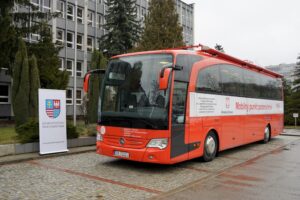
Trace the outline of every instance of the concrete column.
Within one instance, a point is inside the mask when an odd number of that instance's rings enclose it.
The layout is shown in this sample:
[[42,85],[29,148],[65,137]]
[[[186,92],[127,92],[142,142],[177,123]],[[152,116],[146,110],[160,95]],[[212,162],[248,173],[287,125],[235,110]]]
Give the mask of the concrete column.
[[74,15],[75,22],[74,39],[74,59],[73,78],[74,82],[73,93],[73,122],[74,126],[76,126],[77,108],[77,102],[76,104],[77,96],[76,97],[77,89],[77,72],[76,74],[77,68],[77,22],[77,4],[78,4],[77,0],[75,0]]
[[83,43],[84,59],[84,64],[83,62],[84,68],[84,73],[88,72],[87,71],[87,40],[88,28],[87,30],[88,26],[87,22],[88,6],[88,0],[84,0],[84,18],[83,20],[84,24],[84,28]]
[[[52,21],[52,35],[53,43],[57,42],[56,41],[56,20],[57,22],[56,18],[53,18]],[[56,12],[57,8],[57,0],[52,0],[52,5],[51,12]]]

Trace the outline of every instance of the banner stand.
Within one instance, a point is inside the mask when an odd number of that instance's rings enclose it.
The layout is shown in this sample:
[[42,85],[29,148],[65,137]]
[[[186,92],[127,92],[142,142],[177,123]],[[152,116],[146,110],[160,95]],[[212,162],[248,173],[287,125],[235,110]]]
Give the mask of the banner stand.
[[66,91],[64,90],[39,89],[39,137],[40,155],[56,153],[63,152],[68,152],[67,145],[66,122]]

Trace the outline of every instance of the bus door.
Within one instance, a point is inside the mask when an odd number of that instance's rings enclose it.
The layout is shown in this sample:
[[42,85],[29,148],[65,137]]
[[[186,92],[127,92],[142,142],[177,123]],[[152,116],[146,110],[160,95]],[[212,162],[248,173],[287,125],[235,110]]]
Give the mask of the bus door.
[[176,60],[176,65],[183,67],[183,70],[174,72],[173,94],[171,99],[172,101],[172,107],[171,114],[172,112],[171,121],[171,138],[170,136],[171,144],[171,150],[170,155],[171,159],[175,158],[180,156],[180,160],[183,159],[188,159],[188,153],[198,147],[197,146],[198,142],[189,143],[189,135],[190,133],[189,128],[189,124],[186,124],[186,116],[187,96],[191,70],[194,64],[198,62],[202,59],[200,56],[194,55],[187,55],[181,54],[183,55],[177,55]]
[[176,81],[174,81],[173,91],[172,102],[172,115],[171,120],[172,118],[171,133],[171,158],[177,157],[177,156],[185,154],[184,159],[188,159],[188,145],[185,144],[185,134],[189,134],[187,130],[185,130],[185,120],[186,100],[188,87],[188,83],[184,82]]

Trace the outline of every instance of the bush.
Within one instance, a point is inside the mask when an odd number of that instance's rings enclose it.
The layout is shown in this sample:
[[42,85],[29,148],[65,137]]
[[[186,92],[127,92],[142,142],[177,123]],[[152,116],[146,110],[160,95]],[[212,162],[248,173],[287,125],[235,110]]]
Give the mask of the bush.
[[32,119],[21,125],[17,127],[16,126],[16,131],[18,134],[18,136],[17,136],[20,142],[23,143],[38,142],[39,140],[39,124],[37,120],[34,120]]
[[67,138],[70,139],[77,138],[79,137],[79,133],[77,131],[76,127],[73,125],[69,123],[67,123]]
[[[39,142],[39,124],[37,120],[32,120],[32,119],[30,120],[24,124],[17,127],[16,126],[16,131],[18,134],[18,138],[21,143],[28,143],[35,142]],[[71,124],[67,123],[67,139],[79,138],[79,133],[77,132],[76,127]]]

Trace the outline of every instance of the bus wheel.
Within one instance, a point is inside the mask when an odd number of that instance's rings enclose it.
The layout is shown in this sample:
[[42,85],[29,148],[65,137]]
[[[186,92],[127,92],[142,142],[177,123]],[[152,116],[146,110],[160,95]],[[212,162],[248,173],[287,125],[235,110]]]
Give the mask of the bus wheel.
[[216,134],[212,131],[210,131],[207,135],[204,143],[204,147],[203,160],[206,162],[212,161],[215,157],[217,152],[218,143]]
[[266,126],[264,134],[264,138],[263,143],[268,143],[270,140],[271,135],[270,132],[270,127],[268,126]]

